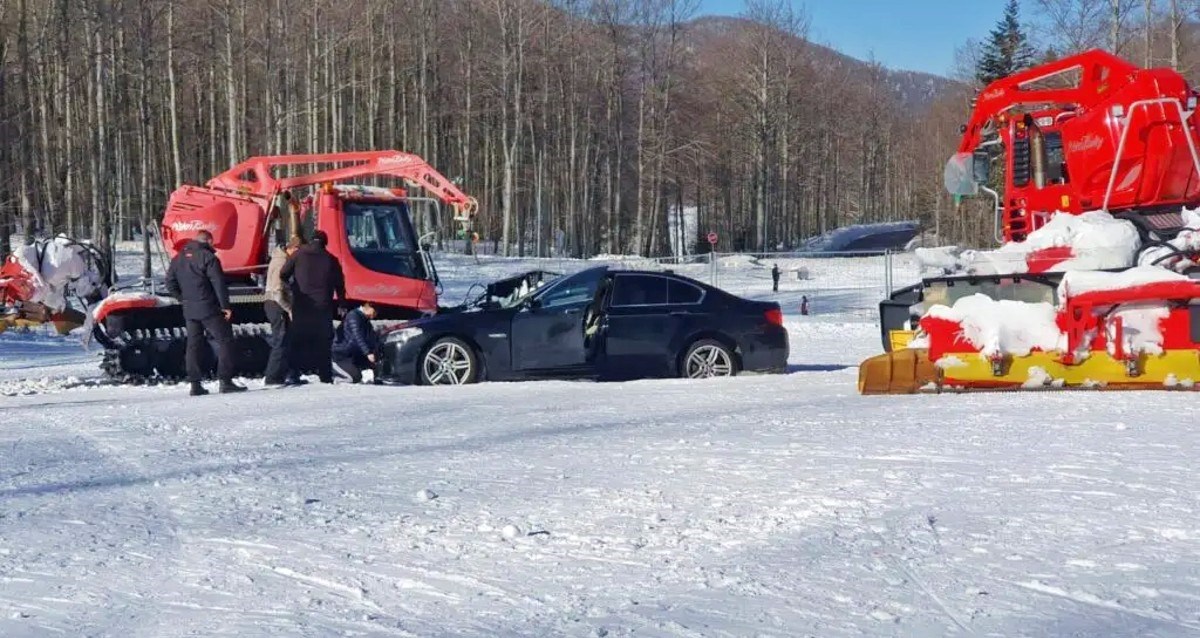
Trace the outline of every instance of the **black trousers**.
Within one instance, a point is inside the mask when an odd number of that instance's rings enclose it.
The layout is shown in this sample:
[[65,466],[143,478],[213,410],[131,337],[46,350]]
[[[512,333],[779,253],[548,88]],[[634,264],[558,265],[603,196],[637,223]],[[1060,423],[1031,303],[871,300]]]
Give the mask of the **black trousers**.
[[322,382],[332,382],[332,365],[333,313],[332,309],[308,309],[294,308],[291,335],[292,364],[307,370],[315,370]]
[[289,376],[297,375],[296,367],[291,363],[290,338],[291,319],[287,312],[277,303],[273,301],[267,301],[264,305],[265,313],[271,325],[270,352],[265,374],[266,382],[282,382]]
[[370,361],[364,356],[358,355],[356,356],[334,356],[333,361],[334,370],[341,376],[347,378],[354,383],[361,383],[362,379],[362,371],[371,366]]
[[218,378],[222,381],[232,381],[236,363],[235,359],[234,338],[231,324],[221,315],[215,315],[201,320],[187,319],[186,365],[188,380],[193,383],[198,383],[203,379],[205,370],[202,365],[203,349],[206,345],[205,332],[215,342],[218,361]]

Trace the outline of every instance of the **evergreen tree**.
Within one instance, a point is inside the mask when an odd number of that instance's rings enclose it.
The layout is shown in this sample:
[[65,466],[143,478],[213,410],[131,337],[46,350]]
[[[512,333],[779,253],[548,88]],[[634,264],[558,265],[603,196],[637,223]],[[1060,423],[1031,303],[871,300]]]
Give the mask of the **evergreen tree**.
[[1009,0],[1002,18],[991,32],[982,54],[976,66],[976,79],[984,85],[1030,67],[1034,61],[1035,54],[1026,34],[1020,25],[1018,0]]

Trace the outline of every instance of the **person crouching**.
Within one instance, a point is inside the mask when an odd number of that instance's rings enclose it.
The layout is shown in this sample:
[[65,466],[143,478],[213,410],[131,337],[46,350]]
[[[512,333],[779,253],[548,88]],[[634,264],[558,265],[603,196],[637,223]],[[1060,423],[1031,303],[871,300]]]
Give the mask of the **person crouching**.
[[378,345],[378,337],[370,322],[378,315],[376,310],[370,303],[364,303],[359,307],[348,312],[336,332],[332,350],[333,370],[337,375],[354,383],[360,383],[362,379],[362,371],[367,368],[373,368],[376,361],[376,352]]

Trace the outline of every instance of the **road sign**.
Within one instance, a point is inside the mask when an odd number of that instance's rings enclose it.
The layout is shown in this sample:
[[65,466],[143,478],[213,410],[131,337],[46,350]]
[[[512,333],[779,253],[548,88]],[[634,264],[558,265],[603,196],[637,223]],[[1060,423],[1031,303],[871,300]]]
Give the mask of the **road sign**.
[[715,246],[718,242],[718,236],[716,232],[709,232],[707,236],[707,240],[710,244]]

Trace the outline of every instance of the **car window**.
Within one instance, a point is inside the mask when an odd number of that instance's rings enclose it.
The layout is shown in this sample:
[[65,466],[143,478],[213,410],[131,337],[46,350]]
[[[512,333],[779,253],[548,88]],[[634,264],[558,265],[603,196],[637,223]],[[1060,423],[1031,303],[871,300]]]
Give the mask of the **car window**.
[[632,306],[661,305],[667,303],[667,288],[668,278],[651,275],[618,275],[615,280],[612,302],[611,306]]
[[596,268],[587,270],[577,274],[557,280],[536,292],[535,296],[541,308],[551,308],[586,304],[592,301],[600,282],[607,272],[604,268]]
[[704,294],[703,290],[697,286],[680,280],[670,279],[668,285],[668,303],[675,305],[678,304],[697,304],[701,302]]

